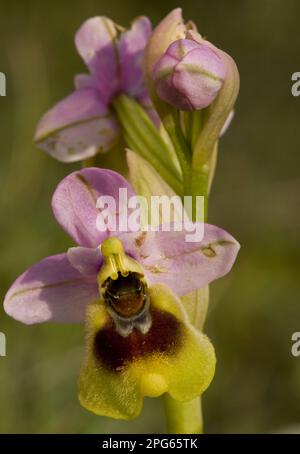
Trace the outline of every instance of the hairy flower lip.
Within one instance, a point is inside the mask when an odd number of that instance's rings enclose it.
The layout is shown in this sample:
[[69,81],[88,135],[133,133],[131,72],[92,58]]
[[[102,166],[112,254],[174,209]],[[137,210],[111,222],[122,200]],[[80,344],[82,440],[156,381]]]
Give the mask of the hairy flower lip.
[[87,354],[81,370],[79,382],[79,399],[83,407],[96,414],[121,419],[133,419],[139,415],[143,404],[144,396],[156,397],[168,392],[174,399],[181,401],[187,401],[204,392],[209,385],[214,375],[216,358],[213,347],[207,337],[193,328],[190,324],[180,302],[167,287],[160,285],[154,285],[150,290],[152,326],[146,334],[142,334],[135,330],[127,337],[123,337],[116,333],[113,323],[106,312],[104,306],[96,302],[89,306],[87,313]]

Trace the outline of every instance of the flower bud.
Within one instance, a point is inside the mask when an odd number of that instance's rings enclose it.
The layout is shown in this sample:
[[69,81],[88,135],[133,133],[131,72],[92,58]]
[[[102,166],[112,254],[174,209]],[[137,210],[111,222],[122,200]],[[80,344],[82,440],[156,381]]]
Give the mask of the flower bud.
[[155,65],[153,75],[156,91],[159,97],[179,109],[188,111],[203,109],[213,102],[221,88],[226,75],[226,69],[224,63],[220,57],[209,45],[205,43],[201,44],[191,39],[179,39],[171,44]]

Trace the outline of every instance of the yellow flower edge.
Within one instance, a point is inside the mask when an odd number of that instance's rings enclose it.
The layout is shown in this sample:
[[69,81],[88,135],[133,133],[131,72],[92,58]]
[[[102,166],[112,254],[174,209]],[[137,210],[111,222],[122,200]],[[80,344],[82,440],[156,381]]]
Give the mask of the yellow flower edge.
[[[104,304],[100,299],[88,307],[87,317],[86,356],[80,373],[79,382],[79,401],[84,408],[96,414],[113,418],[130,420],[136,418],[141,412],[144,397],[156,397],[168,392],[172,398],[182,402],[189,401],[202,394],[208,387],[214,376],[216,360],[214,349],[207,336],[195,329],[189,322],[181,302],[166,285],[158,284],[149,288],[150,298],[150,310],[153,320],[152,326],[146,336],[139,335],[133,334],[125,338],[112,331],[113,326]],[[95,340],[99,334],[103,342],[95,349]],[[106,329],[106,336],[102,335]]]

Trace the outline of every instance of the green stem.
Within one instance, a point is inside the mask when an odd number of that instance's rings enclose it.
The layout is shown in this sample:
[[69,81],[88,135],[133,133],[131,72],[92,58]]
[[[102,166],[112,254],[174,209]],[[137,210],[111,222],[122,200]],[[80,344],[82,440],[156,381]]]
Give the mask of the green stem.
[[172,398],[169,394],[164,394],[164,402],[165,412],[167,420],[167,425],[168,433],[173,434],[201,434],[203,431],[203,426],[201,404],[201,398],[199,397],[191,401],[187,402],[180,402]]
[[[199,434],[203,433],[203,423],[201,403],[201,395],[190,402],[179,402],[175,400],[167,393],[164,397],[164,405],[167,422],[168,433],[173,434]],[[196,328],[202,330],[205,321],[209,300],[209,291],[208,286],[203,289],[200,289],[192,294],[186,295],[186,299],[189,303],[190,307],[190,311],[189,315],[191,321]],[[207,218],[209,182],[209,171],[204,167],[201,172],[196,172],[190,168],[188,173],[189,177],[184,179],[185,183],[185,194],[194,196],[201,195],[205,196],[205,221]],[[198,314],[198,304],[202,305],[202,312]],[[193,221],[196,213],[194,212],[192,216]],[[195,202],[192,207],[195,208]],[[191,316],[192,311],[193,315]]]
[[[184,184],[184,194],[195,197],[201,195],[205,197],[205,209],[204,218],[207,219],[209,186],[212,180],[212,176],[210,173],[210,167],[203,165],[200,171],[197,171],[192,168],[190,154],[187,143],[184,137],[180,132],[180,126],[175,117],[170,115],[169,117],[164,117],[163,121],[164,125],[170,136],[174,145],[182,169]],[[175,400],[167,393],[164,398],[164,405],[167,422],[168,433],[175,434],[199,434],[203,432],[203,423],[201,403],[201,395],[190,402],[179,402]],[[205,321],[209,298],[209,289],[207,285],[204,289],[200,289],[192,294],[186,295],[186,299],[190,306],[190,320],[196,328],[202,330]],[[201,128],[201,121],[202,117],[200,115],[195,115],[191,130],[192,132],[191,142],[194,144]],[[195,220],[196,212],[192,212],[192,220]],[[200,302],[202,311],[198,313],[198,306]],[[193,210],[197,207],[193,202]]]
[[191,121],[191,146],[194,151],[198,139],[200,135],[201,131],[203,127],[203,114],[204,114],[202,110],[198,110],[200,111],[194,111],[190,114],[192,118]]
[[185,195],[191,196],[193,197],[193,206],[192,204],[193,211],[190,217],[194,222],[199,220],[196,215],[196,200],[194,200],[198,196],[204,196],[204,221],[206,222],[208,214],[208,195],[209,173],[209,168],[204,167],[199,171],[195,171],[194,169],[190,169],[188,176],[186,180],[185,189]]

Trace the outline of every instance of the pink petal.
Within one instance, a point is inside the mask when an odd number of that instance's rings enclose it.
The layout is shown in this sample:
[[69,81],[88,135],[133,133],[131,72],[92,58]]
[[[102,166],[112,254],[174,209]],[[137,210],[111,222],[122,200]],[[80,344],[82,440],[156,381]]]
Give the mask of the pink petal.
[[181,296],[204,286],[228,273],[234,264],[240,246],[236,240],[229,234],[225,231],[213,225],[205,224],[204,229],[204,237],[202,241],[198,242],[186,242],[187,231],[173,231],[161,232],[126,233],[121,236],[124,243],[127,253],[131,253],[143,266],[147,277],[150,283],[164,283],[170,287],[177,295]]
[[109,211],[116,219],[116,226],[118,229],[119,213],[119,189],[127,190],[127,194],[128,198],[134,195],[134,191],[126,180],[122,176],[115,172],[110,170],[95,168],[86,168],[79,171],[75,172],[64,178],[58,186],[53,196],[52,203],[53,212],[58,222],[70,236],[74,239],[76,243],[82,246],[95,248],[108,236],[110,232],[118,232],[113,228],[101,232],[97,226],[100,213],[100,209],[96,207],[99,196],[109,196],[114,203]]
[[92,88],[83,88],[74,92],[54,106],[53,108],[44,115],[38,124],[35,135],[35,140],[38,146],[58,160],[65,162],[73,162],[91,157],[101,151],[106,151],[112,147],[116,141],[118,130],[118,125],[107,108],[101,100],[96,90]]
[[95,300],[98,296],[98,291],[97,282],[95,276],[88,278],[84,277],[70,265],[69,261],[66,254],[57,255],[48,257],[37,263],[22,274],[14,283],[7,292],[4,303],[4,308],[7,314],[19,321],[28,324],[34,324],[48,321],[69,322],[79,322],[84,320],[86,307],[91,302]]
[[99,91],[102,100],[107,104],[112,98],[118,89],[120,82],[118,54],[116,46],[117,32],[115,24],[109,19],[105,17],[95,17],[87,20],[80,28],[76,34],[75,38],[75,42],[78,52],[90,70],[92,75],[94,87]]
[[143,64],[144,51],[151,34],[151,23],[147,17],[139,17],[132,23],[132,27],[127,31],[121,34],[118,46],[120,58],[121,78],[121,83],[120,90],[133,96],[137,96],[142,93],[145,89],[143,70],[142,66]]
[[74,247],[73,247],[68,250],[67,254],[70,264],[84,276],[94,276],[98,273],[103,261],[101,253],[99,248]]

